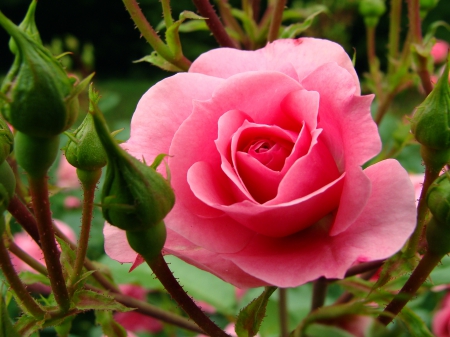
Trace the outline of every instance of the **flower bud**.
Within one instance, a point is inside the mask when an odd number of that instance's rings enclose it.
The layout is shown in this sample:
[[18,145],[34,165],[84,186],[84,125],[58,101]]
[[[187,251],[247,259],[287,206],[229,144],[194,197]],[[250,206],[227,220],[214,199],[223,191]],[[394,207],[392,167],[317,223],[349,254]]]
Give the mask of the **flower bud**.
[[52,56],[50,52],[41,45],[40,39],[36,38],[37,30],[34,24],[34,9],[35,3],[33,2],[25,20],[22,28],[17,27],[0,12],[0,24],[11,36],[14,42],[10,44],[12,52],[17,56],[0,89],[0,110],[4,117],[15,129],[33,137],[44,138],[50,138],[60,134],[72,125],[78,115],[78,95],[89,82],[90,78],[81,82],[74,87],[74,79],[69,78],[56,58]]
[[375,27],[378,23],[380,17],[385,13],[386,9],[385,4],[383,0],[362,0],[359,5],[359,12],[364,18],[366,26],[371,27]]
[[[42,46],[42,43],[39,32],[36,25],[35,20],[35,13],[37,2],[37,0],[33,0],[30,5],[27,12],[26,16],[22,22],[18,27],[37,43]],[[9,47],[12,53],[15,54],[17,53],[17,45],[12,37],[9,42]]]
[[426,230],[426,235],[428,246],[428,252],[438,255],[444,255],[450,253],[450,227],[438,221],[433,217],[427,225]]
[[13,150],[14,138],[12,133],[7,123],[1,118],[0,119],[0,163],[2,163],[9,155],[12,151]]
[[449,71],[449,62],[448,61],[445,69],[438,82],[432,91],[424,101],[417,107],[411,122],[411,130],[417,141],[428,148],[438,150],[445,150],[450,149],[450,90],[448,81]]
[[111,224],[127,231],[146,231],[152,227],[158,226],[174,205],[174,193],[169,183],[154,167],[150,167],[130,155],[118,146],[110,134],[103,116],[97,106],[98,94],[94,92],[91,85],[89,94],[93,109],[89,112],[93,114],[95,127],[106,152],[108,160],[107,170],[102,192],[102,210],[105,219]]
[[129,244],[131,248],[143,257],[146,261],[150,261],[159,256],[164,245],[166,238],[166,229],[165,225],[162,220],[161,222],[143,231],[126,231],[127,239]]
[[16,183],[15,176],[8,162],[5,159],[0,165],[0,236],[5,229],[5,224],[3,214],[6,211],[10,201],[13,197],[15,192]]
[[431,185],[428,190],[426,198],[428,206],[431,212],[438,222],[445,224],[447,224],[449,232],[450,230],[450,173],[445,173],[437,178]]
[[107,159],[105,151],[95,129],[94,123],[92,115],[88,113],[83,121],[71,137],[65,149],[66,160],[73,166],[84,171],[93,171],[98,170],[105,166],[107,162]]

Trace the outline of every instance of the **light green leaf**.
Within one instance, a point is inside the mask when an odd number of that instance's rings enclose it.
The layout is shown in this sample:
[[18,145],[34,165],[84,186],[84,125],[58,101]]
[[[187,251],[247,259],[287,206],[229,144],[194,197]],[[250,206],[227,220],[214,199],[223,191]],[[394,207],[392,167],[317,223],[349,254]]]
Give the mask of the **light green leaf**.
[[42,284],[50,286],[50,282],[47,276],[27,271],[26,271],[19,273],[21,279],[24,284],[28,285],[36,283],[42,283]]
[[302,33],[311,26],[315,17],[319,14],[325,11],[323,10],[325,9],[320,9],[306,18],[304,22],[300,23],[293,24],[285,28],[283,32],[281,33],[280,38],[294,38],[296,37]]
[[183,70],[172,64],[162,57],[155,51],[154,50],[151,54],[144,57],[136,61],[134,61],[134,63],[143,62],[148,62],[164,70],[174,72],[182,72]]
[[116,301],[110,296],[102,294],[87,290],[78,290],[73,297],[73,306],[80,310],[91,310],[89,309],[98,310],[112,310],[121,312],[125,312],[133,310],[133,309],[124,306]]
[[416,314],[409,308],[405,307],[402,311],[398,316],[398,317],[405,325],[409,332],[411,337],[432,337],[434,336],[429,330],[425,324],[420,317]]
[[314,324],[309,325],[305,332],[306,336],[311,337],[354,337],[354,335],[344,330],[334,326],[314,323]]
[[96,323],[100,325],[101,326],[104,333],[107,337],[127,337],[127,333],[123,327],[117,322],[114,319],[111,311],[95,311],[96,319]]
[[269,299],[272,294],[277,288],[275,287],[265,287],[264,291],[259,297],[255,299],[243,309],[239,313],[235,327],[235,331],[239,337],[250,337],[255,336],[258,332],[266,313],[266,307],[268,303]]
[[22,315],[18,320],[14,326],[19,335],[20,336],[24,337],[28,337],[35,332],[43,328],[43,321],[37,321],[33,318],[29,316],[26,315]]
[[69,333],[72,326],[72,321],[74,320],[75,316],[75,314],[64,319],[62,323],[61,321],[61,324],[57,325],[54,327],[58,335],[58,337],[69,337]]

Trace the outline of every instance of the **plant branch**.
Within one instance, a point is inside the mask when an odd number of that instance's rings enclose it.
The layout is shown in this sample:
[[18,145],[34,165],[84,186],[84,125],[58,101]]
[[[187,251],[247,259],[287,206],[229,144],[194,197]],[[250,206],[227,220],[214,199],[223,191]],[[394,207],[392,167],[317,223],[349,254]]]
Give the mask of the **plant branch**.
[[279,293],[279,316],[281,337],[288,337],[289,333],[288,328],[289,324],[288,320],[287,301],[287,289],[285,288],[280,288],[278,289]]
[[21,260],[38,272],[48,277],[48,273],[46,267],[35,259],[33,257],[16,245],[14,241],[8,239],[8,250]]
[[[9,284],[14,291],[14,292],[21,303],[32,316],[38,319],[42,319],[45,313],[39,305],[31,296],[26,289],[24,285],[18,276],[12,264],[7,250],[4,243],[3,239],[0,238],[0,267]],[[4,219],[0,220],[0,221],[4,221]]]
[[168,267],[161,253],[158,257],[150,261],[146,261],[156,276],[173,298],[195,323],[197,323],[208,335],[218,337],[230,337],[228,335],[206,316],[202,310],[197,306],[193,300],[183,289],[177,281]]
[[328,281],[325,277],[321,277],[314,281],[313,287],[313,291],[311,308],[311,312],[323,306],[326,298],[326,296],[328,285]]
[[171,13],[170,0],[160,0],[161,2],[163,13],[163,17],[165,22],[166,28],[170,27],[173,23],[173,19]]
[[444,256],[440,255],[437,255],[427,252],[417,266],[401,290],[388,305],[378,319],[385,326],[389,324],[415,294],[419,288],[425,281],[431,272]]
[[16,220],[32,238],[40,247],[40,243],[39,232],[38,232],[36,220],[34,216],[27,207],[23,203],[15,193],[9,204],[7,209]]
[[286,2],[286,0],[278,0],[276,3],[272,18],[270,25],[267,41],[272,42],[278,38],[279,32],[280,27],[282,22],[282,17],[284,10]]
[[214,37],[221,47],[237,48],[237,46],[228,34],[225,29],[216,13],[214,9],[208,0],[192,0],[198,11],[201,16],[207,18],[206,23],[208,26]]
[[70,301],[63,274],[61,264],[59,260],[59,251],[56,244],[50,208],[48,193],[47,176],[39,177],[29,175],[29,184],[33,207],[35,214],[37,226],[41,243],[41,247],[43,252],[53,293],[54,293],[55,299],[63,312],[67,311],[70,306]]
[[388,44],[388,74],[390,75],[394,73],[396,68],[394,65],[397,60],[398,56],[399,45],[400,29],[401,18],[402,6],[402,0],[391,0],[390,5],[391,5],[390,12],[390,18]]

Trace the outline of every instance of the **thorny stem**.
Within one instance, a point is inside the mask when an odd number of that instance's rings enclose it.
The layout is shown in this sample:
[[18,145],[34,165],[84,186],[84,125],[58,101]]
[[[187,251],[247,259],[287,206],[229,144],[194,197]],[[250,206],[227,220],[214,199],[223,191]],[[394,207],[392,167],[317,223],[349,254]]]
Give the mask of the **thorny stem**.
[[[413,44],[416,44],[417,48],[422,48],[422,33],[421,28],[420,9],[420,5],[419,0],[408,0],[408,8],[409,28]],[[434,88],[432,87],[430,75],[427,68],[427,59],[419,53],[415,53],[418,63],[417,68],[417,72],[420,77],[424,90],[427,96],[432,90]]]
[[286,2],[286,0],[278,0],[276,3],[269,29],[268,38],[267,37],[268,42],[272,42],[278,38],[279,32],[280,27],[282,22],[282,17],[284,10]]
[[170,0],[160,0],[161,2],[163,13],[164,20],[165,22],[166,28],[170,27],[173,23],[173,19],[171,13]]
[[324,277],[320,277],[314,282],[313,287],[313,291],[311,308],[311,312],[323,306],[325,301],[327,291],[328,283],[327,279]]
[[23,250],[18,246],[12,240],[8,242],[8,250],[21,260],[38,272],[46,276],[48,275],[48,273],[46,267],[35,259],[33,257]]
[[207,18],[206,23],[208,26],[214,37],[221,47],[237,48],[237,46],[227,33],[219,18],[216,13],[214,9],[208,0],[192,0],[198,11],[201,16]]
[[[83,200],[82,221],[80,235],[78,242],[76,258],[74,266],[73,273],[70,277],[68,285],[69,289],[75,285],[81,275],[85,260],[88,246],[93,210],[96,185],[100,179],[102,170],[101,169],[88,172],[77,169],[77,173],[82,185],[84,196]],[[75,289],[71,289],[72,293]]]
[[23,203],[15,193],[9,204],[7,209],[16,220],[32,238],[40,247],[40,240],[35,217],[30,211]]
[[427,252],[417,266],[406,283],[400,291],[388,305],[383,312],[384,313],[393,314],[391,315],[385,315],[381,314],[378,319],[384,326],[388,325],[403,308],[414,295],[422,284],[424,283],[428,276],[444,256],[440,255],[437,255]]
[[[44,312],[39,305],[31,296],[20,279],[15,270],[12,264],[7,250],[4,243],[3,239],[0,238],[0,265],[1,269],[9,284],[14,291],[17,297],[21,303],[32,316],[38,319],[42,319],[44,316]],[[4,221],[3,219],[0,221]]]
[[61,311],[64,312],[68,310],[70,306],[70,301],[63,274],[61,264],[59,260],[59,251],[56,244],[50,208],[48,193],[47,176],[35,177],[29,174],[29,187],[38,230],[42,249],[47,268],[52,290],[56,301],[60,307]]
[[279,313],[280,327],[281,337],[288,337],[289,332],[288,329],[289,324],[288,320],[287,301],[287,289],[285,288],[280,288],[278,289],[279,293]]
[[217,3],[219,10],[219,12],[221,16],[224,21],[225,25],[229,26],[232,29],[238,34],[240,39],[245,47],[248,48],[249,44],[249,41],[247,36],[242,29],[240,25],[233,15],[232,14],[229,6],[225,0],[219,0]]
[[173,298],[195,323],[197,323],[208,335],[218,337],[230,337],[222,330],[204,314],[204,313],[187,294],[175,278],[166,263],[161,253],[159,256],[150,261],[146,261],[156,276]]
[[400,26],[402,7],[402,0],[391,0],[390,5],[391,5],[390,12],[389,38],[388,47],[388,74],[393,74],[396,68],[394,62],[396,62],[398,57],[399,44]]
[[376,55],[375,48],[375,27],[366,26],[367,47],[367,51],[369,67],[370,73],[375,85],[376,95],[380,101],[383,97],[383,93],[381,83],[381,76]]
[[435,179],[439,176],[440,170],[435,170],[431,169],[427,164],[425,170],[425,176],[422,189],[418,203],[417,212],[417,224],[415,229],[409,240],[406,251],[405,251],[404,255],[406,258],[410,258],[414,257],[419,247],[421,241],[425,239],[424,234],[424,229],[428,212],[428,207],[426,201],[426,195],[429,188]]
[[123,2],[132,19],[143,36],[147,41],[155,50],[159,54],[165,59],[179,68],[186,71],[189,69],[191,62],[183,56],[178,59],[174,58],[170,49],[160,38],[156,32],[146,19],[141,10],[136,0],[123,0]]

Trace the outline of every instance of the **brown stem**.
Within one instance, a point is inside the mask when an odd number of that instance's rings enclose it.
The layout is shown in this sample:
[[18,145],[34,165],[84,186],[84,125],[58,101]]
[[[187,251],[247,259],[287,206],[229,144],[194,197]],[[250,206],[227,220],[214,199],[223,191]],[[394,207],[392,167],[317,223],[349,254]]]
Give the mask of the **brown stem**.
[[272,42],[278,38],[279,32],[280,27],[282,22],[282,17],[286,3],[286,0],[278,0],[275,7],[270,25],[267,41],[268,39],[268,42]]
[[345,278],[353,276],[367,272],[378,269],[380,267],[384,264],[385,260],[379,260],[377,261],[373,261],[365,263],[362,263],[348,269],[345,275]]
[[232,15],[229,4],[224,0],[219,0],[217,3],[218,9],[219,7],[219,12],[226,26],[228,26],[236,32],[239,36],[239,38],[243,45],[248,49],[249,45],[249,40],[247,35],[245,34],[240,25],[233,15]]
[[33,239],[40,247],[40,240],[36,220],[34,216],[27,207],[23,203],[15,193],[9,204],[7,209],[16,220]]
[[218,337],[230,337],[204,314],[204,313],[186,293],[177,281],[168,267],[161,253],[158,257],[150,261],[146,261],[156,276],[173,298],[195,323],[197,323],[208,335]]
[[208,0],[192,0],[198,11],[201,16],[207,18],[206,23],[219,45],[223,47],[237,48],[237,46],[227,33],[219,18],[216,13],[214,9]]
[[8,250],[16,256],[21,260],[38,272],[42,274],[47,276],[48,274],[46,267],[31,256],[14,243],[14,241],[9,241],[8,244]]
[[9,255],[2,238],[0,238],[0,267],[9,284],[14,291],[17,297],[21,302],[25,308],[29,311],[32,316],[38,319],[42,319],[44,316],[44,312],[39,305],[31,296],[18,276],[11,262]]
[[390,3],[391,6],[390,11],[389,37],[388,48],[388,74],[391,75],[393,74],[396,68],[393,63],[396,62],[398,57],[399,44],[400,30],[401,17],[402,7],[402,0],[392,0]]
[[287,301],[287,289],[285,288],[280,288],[278,289],[279,293],[279,313],[280,325],[281,337],[288,337],[289,333],[288,328],[289,324],[288,320]]
[[311,311],[313,311],[323,306],[325,302],[327,291],[328,285],[328,281],[325,277],[320,277],[314,282],[313,289],[312,302],[311,307]]
[[260,0],[252,0],[252,4],[253,18],[257,23],[259,21],[260,11]]
[[54,293],[55,299],[63,312],[67,311],[70,306],[70,301],[63,274],[61,264],[59,260],[59,251],[56,244],[52,221],[48,192],[47,177],[35,177],[29,174],[29,184],[33,207],[35,214],[42,249],[44,256],[53,293]]
[[392,315],[385,315],[381,314],[377,319],[385,326],[389,324],[415,294],[419,288],[425,281],[431,272],[440,261],[443,255],[437,255],[427,252],[417,266],[401,290],[388,305],[383,312]]

